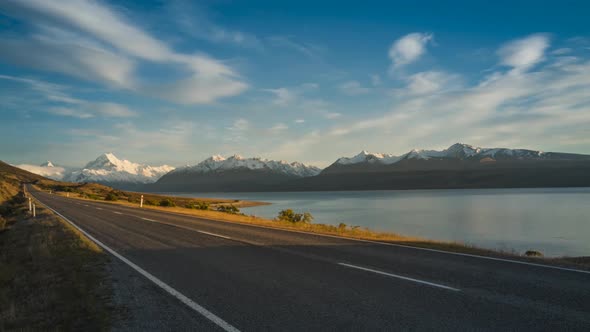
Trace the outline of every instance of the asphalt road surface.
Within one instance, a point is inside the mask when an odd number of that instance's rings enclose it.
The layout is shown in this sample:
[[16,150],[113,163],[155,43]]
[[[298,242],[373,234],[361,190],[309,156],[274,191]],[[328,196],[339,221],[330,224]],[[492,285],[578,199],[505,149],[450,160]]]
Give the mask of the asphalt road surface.
[[196,317],[189,328],[196,330],[285,331],[432,330],[549,330],[590,330],[590,273],[399,246],[394,246],[215,221],[164,212],[72,199],[30,189],[33,196],[99,241],[120,259],[131,265],[163,289],[162,294],[177,297]]

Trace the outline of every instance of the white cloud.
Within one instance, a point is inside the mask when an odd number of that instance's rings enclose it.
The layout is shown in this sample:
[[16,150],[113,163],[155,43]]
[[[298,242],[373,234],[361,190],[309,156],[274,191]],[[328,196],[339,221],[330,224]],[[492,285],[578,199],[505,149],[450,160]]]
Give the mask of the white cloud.
[[500,56],[502,64],[512,67],[517,70],[525,70],[535,65],[544,59],[544,52],[549,46],[549,38],[545,35],[539,34],[535,34],[522,39],[512,41],[506,44],[499,49],[498,54]]
[[452,75],[444,72],[436,71],[428,71],[424,72],[420,72],[406,77],[407,85],[404,89],[396,91],[398,95],[423,95],[437,93],[443,90],[449,90],[457,86],[457,75]]
[[304,123],[306,121],[303,119],[296,119],[294,122],[298,124]]
[[[45,1],[41,0],[7,0],[0,4],[7,12],[30,19],[33,26],[43,24],[39,35],[21,41],[6,39],[0,40],[0,55],[14,62],[46,70],[56,71],[85,79],[111,83],[117,87],[123,87],[151,95],[156,91],[158,96],[172,101],[191,104],[196,103],[209,103],[219,98],[236,95],[244,91],[248,87],[231,68],[219,61],[204,55],[187,55],[173,51],[164,43],[132,24],[124,17],[107,6],[88,0]],[[188,78],[169,84],[144,86],[134,78],[137,59],[165,64],[184,65]],[[64,38],[69,34],[77,38]],[[53,33],[61,30],[69,33]],[[23,53],[22,59],[17,57]]]
[[[364,115],[319,131],[315,130],[277,146],[274,152],[278,154],[291,150],[293,159],[301,159],[311,155],[325,155],[328,161],[364,148],[386,153],[402,153],[414,148],[442,148],[458,141],[489,147],[501,146],[519,148],[548,149],[557,147],[563,151],[565,145],[589,148],[587,141],[579,138],[587,136],[590,125],[590,97],[587,93],[590,88],[590,61],[578,60],[574,62],[557,62],[549,63],[533,72],[508,70],[496,72],[468,86],[459,86],[454,90],[431,83],[409,84],[400,95],[398,102],[390,111],[370,117]],[[433,76],[424,74],[418,77]],[[418,90],[424,94],[415,94]]]
[[344,93],[345,94],[352,96],[360,95],[368,93],[370,89],[366,87],[364,87],[357,81],[347,81],[349,82],[342,83],[339,87],[340,91]]
[[428,33],[411,33],[404,36],[393,43],[389,50],[389,56],[392,62],[394,68],[409,64],[420,58],[426,51],[427,44],[433,40],[433,35]]
[[264,89],[263,91],[269,92],[273,94],[275,97],[274,101],[273,99],[273,104],[280,106],[286,106],[293,102],[296,98],[298,94],[294,91],[284,87],[280,88],[274,89]]
[[235,120],[232,126],[228,128],[229,130],[234,131],[244,131],[249,129],[250,128],[250,124],[248,120],[241,118],[236,120]]
[[51,107],[47,109],[47,112],[56,115],[74,117],[84,119],[92,118],[97,116],[123,118],[137,116],[137,113],[123,105],[114,103],[106,102],[107,103],[99,102],[96,103],[92,102],[84,102],[74,106],[63,106]]
[[272,103],[279,106],[287,106],[292,104],[297,101],[301,103],[305,102],[302,97],[305,93],[318,89],[319,85],[316,83],[305,83],[298,86],[292,87],[282,87],[274,89],[263,89],[262,91],[268,92],[274,95],[275,97]]

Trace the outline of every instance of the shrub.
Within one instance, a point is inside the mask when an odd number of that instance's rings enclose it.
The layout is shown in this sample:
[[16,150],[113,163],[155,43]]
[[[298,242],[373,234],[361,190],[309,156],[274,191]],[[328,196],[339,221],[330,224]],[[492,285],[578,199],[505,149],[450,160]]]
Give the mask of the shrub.
[[347,226],[345,223],[339,223],[338,227],[338,231],[340,232],[344,232],[346,230]]
[[209,208],[209,204],[205,202],[189,202],[184,206],[187,208],[191,209],[208,210]]
[[6,226],[6,221],[1,215],[0,217],[0,231],[4,229]]
[[177,205],[169,198],[165,198],[160,201],[159,205],[165,207],[174,207]]
[[148,199],[144,201],[145,206],[146,205],[157,206],[159,205],[158,202],[153,200]]
[[116,201],[118,200],[118,196],[114,193],[113,192],[110,192],[106,195],[105,200],[108,201]]
[[543,254],[541,252],[534,250],[528,250],[525,252],[525,256],[530,257],[543,257]]
[[217,207],[217,211],[233,214],[239,214],[240,212],[239,208],[236,207],[232,205],[222,205]]
[[99,195],[91,193],[87,194],[86,193],[86,197],[90,199],[97,200],[101,199],[101,197]]
[[313,221],[313,217],[309,212],[301,213],[296,213],[291,209],[287,209],[279,212],[277,219],[281,221],[286,221],[294,223],[298,223],[301,222],[306,223],[310,223]]

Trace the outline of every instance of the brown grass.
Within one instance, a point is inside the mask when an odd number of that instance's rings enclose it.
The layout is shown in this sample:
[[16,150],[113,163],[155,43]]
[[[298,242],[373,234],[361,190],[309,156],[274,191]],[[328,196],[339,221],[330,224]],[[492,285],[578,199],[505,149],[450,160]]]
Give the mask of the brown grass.
[[8,228],[0,233],[0,331],[7,330],[108,330],[111,324],[110,282],[104,268],[108,258],[96,245],[45,209],[37,208],[37,218],[28,218],[23,201],[16,196],[7,197],[21,189],[17,177],[7,178],[6,174],[0,174],[0,193]]

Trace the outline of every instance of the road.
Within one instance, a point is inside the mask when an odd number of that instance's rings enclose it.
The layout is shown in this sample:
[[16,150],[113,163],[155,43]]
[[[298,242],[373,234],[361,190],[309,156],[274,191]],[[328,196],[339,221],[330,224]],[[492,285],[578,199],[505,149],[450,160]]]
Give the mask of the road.
[[298,331],[306,330],[337,331],[380,330],[588,330],[590,326],[590,273],[413,248],[358,241],[208,220],[195,217],[97,202],[78,200],[31,190],[34,197],[79,227],[128,262],[147,274],[191,308],[198,320],[194,330],[260,331],[265,330]]

